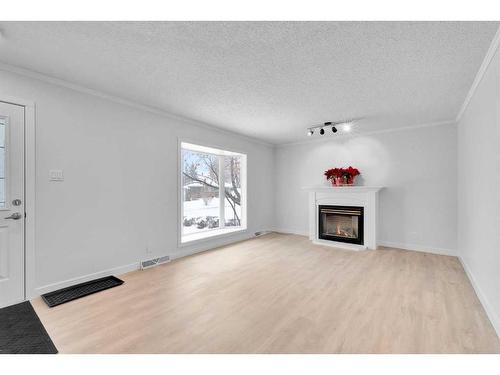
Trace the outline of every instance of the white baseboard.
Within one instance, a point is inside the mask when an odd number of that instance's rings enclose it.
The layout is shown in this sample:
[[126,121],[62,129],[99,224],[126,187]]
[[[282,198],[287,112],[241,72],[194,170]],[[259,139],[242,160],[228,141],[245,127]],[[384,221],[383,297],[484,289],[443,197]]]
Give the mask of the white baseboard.
[[210,242],[206,244],[197,245],[190,248],[185,248],[181,251],[176,252],[169,255],[171,260],[178,259],[183,257],[188,256],[207,251],[220,247],[247,240],[255,237],[254,233],[244,233],[242,234],[225,239],[220,239],[216,243]]
[[[130,264],[121,266],[74,278],[38,287],[27,297],[31,299],[43,294],[80,283],[111,275],[119,275],[140,269],[140,262]],[[162,254],[165,255],[169,255],[171,260],[180,258],[216,248],[256,237],[252,234],[246,233],[236,237],[229,238],[224,240],[196,246],[190,248],[186,248],[178,252],[170,254]]]
[[378,246],[382,246],[401,249],[415,251],[430,253],[440,255],[457,256],[457,252],[455,250],[442,248],[412,244],[403,243],[399,243],[387,241],[378,241]]
[[[377,246],[383,246],[415,251],[431,253],[441,255],[453,256],[457,256],[456,250],[441,248],[431,247],[419,245],[403,243],[399,243],[387,241],[378,241]],[[309,237],[309,232],[301,230],[293,229],[288,229],[281,228],[273,230],[278,233],[289,234],[295,234]]]
[[83,276],[65,280],[60,282],[49,284],[35,289],[35,295],[30,297],[31,298],[63,288],[88,281],[96,279],[102,277],[113,275],[119,275],[140,269],[140,263],[138,262],[105,270],[91,274],[88,274]]
[[476,294],[482,305],[496,332],[498,337],[500,338],[500,318],[495,311],[493,307],[486,296],[483,292],[476,280],[471,270],[465,261],[460,255],[458,258],[475,291]]
[[279,228],[281,229],[274,229],[274,232],[285,234],[293,234],[305,236],[309,237],[309,233],[310,232],[301,230],[293,229],[285,229]]

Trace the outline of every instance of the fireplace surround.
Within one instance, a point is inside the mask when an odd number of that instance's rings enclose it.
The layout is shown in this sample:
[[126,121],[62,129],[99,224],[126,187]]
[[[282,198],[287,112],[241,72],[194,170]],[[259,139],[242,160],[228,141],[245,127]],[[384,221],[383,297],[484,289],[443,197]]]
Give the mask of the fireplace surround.
[[[305,187],[309,194],[309,239],[316,244],[351,250],[377,250],[378,203],[378,194],[382,187],[372,186],[341,186],[337,187],[325,186]],[[321,210],[339,211],[339,207],[341,212],[326,212],[322,215]]]

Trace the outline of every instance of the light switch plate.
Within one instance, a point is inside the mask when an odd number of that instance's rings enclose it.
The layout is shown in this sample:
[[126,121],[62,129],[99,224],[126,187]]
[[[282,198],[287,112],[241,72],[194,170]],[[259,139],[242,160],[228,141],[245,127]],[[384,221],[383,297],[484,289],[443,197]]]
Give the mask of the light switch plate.
[[64,175],[63,170],[50,170],[49,173],[49,180],[52,181],[64,181]]

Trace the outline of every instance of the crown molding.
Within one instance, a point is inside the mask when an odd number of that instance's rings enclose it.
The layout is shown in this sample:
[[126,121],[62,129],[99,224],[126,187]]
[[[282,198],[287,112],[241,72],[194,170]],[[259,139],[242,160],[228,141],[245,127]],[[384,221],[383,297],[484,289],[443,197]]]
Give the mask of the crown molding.
[[487,52],[479,69],[464,101],[456,117],[457,124],[461,119],[470,102],[483,78],[489,66],[497,51],[500,44],[500,27],[499,27],[491,43]]
[[379,134],[389,133],[414,130],[422,128],[435,127],[440,126],[451,125],[455,125],[458,123],[454,120],[448,120],[444,121],[419,124],[402,127],[386,129],[383,129],[365,132],[355,133],[337,134],[333,136],[321,137],[310,138],[306,140],[294,142],[279,144],[275,145],[276,148],[281,148],[291,146],[309,144],[317,143],[322,142],[320,143],[335,141],[342,139],[355,138]]
[[8,64],[0,61],[0,70],[26,77],[34,79],[96,97],[139,110],[164,117],[172,120],[179,121],[195,126],[218,132],[222,134],[233,136],[248,141],[270,147],[274,147],[275,145],[260,139],[238,133],[218,127],[214,125],[172,113],[159,108],[114,95],[105,92],[90,88],[48,75],[21,67]]

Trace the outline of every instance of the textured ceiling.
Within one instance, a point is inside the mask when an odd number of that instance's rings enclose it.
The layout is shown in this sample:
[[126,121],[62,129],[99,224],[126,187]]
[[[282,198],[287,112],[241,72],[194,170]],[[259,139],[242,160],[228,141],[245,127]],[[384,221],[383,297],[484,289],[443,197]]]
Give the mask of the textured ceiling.
[[359,132],[410,126],[455,119],[498,27],[498,22],[28,22],[0,22],[4,37],[0,45],[0,61],[32,70],[135,101],[276,144],[304,140],[307,126],[347,118],[364,117],[356,126]]

